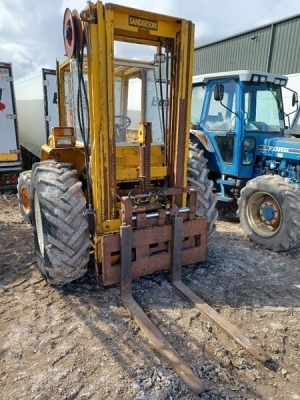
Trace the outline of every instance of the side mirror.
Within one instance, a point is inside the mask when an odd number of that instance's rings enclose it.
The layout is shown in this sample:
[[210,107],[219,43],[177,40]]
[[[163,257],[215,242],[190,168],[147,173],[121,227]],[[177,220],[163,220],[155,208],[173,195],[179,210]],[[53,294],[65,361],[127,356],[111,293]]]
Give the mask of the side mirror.
[[222,101],[224,96],[224,85],[220,83],[219,83],[215,85],[214,92],[214,100],[218,101]]
[[292,107],[294,107],[297,102],[298,104],[298,94],[295,92],[293,92],[292,99]]

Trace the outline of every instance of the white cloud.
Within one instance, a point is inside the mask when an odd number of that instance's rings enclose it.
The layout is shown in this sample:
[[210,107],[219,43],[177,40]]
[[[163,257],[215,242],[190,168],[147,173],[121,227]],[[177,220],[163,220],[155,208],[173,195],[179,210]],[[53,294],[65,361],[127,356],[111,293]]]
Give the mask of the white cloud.
[[[63,15],[66,7],[80,11],[86,6],[86,0],[16,0],[12,1],[0,0],[0,41],[1,61],[13,62],[15,76],[20,77],[40,67],[54,68],[56,57],[61,61],[64,57],[62,30]],[[115,3],[146,10],[162,14],[166,14],[192,20],[195,24],[196,45],[202,45],[268,23],[288,17],[299,12],[299,0],[279,0],[275,2],[271,0],[226,0],[214,0],[210,2],[199,0],[111,0]],[[122,56],[127,56],[126,51]]]

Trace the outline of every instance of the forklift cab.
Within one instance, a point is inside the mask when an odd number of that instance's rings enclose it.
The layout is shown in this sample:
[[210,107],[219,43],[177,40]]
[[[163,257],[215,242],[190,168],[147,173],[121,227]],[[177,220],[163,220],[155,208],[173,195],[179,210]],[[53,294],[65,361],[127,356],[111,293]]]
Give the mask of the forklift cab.
[[[151,121],[152,125],[152,144],[160,144],[164,143],[164,129],[162,121],[162,112],[166,112],[167,103],[165,99],[162,100],[166,93],[166,79],[162,78],[162,94],[158,85],[159,77],[159,66],[153,62],[147,62],[135,60],[115,59],[114,67],[115,131],[116,146],[138,145],[138,125],[142,122]],[[64,70],[64,80],[66,83],[65,96],[66,100],[66,114],[65,118],[67,126],[74,126],[78,142],[82,140],[79,127],[77,101],[78,73],[75,61],[71,61],[69,67]],[[84,77],[87,93],[88,91],[88,80],[87,67],[84,67]]]
[[[164,143],[164,137],[161,114],[161,105],[162,101],[158,83],[158,67],[154,63],[130,60],[125,60],[117,59],[115,62],[114,74],[115,84],[115,118],[116,140],[116,145],[138,144],[138,127],[141,122],[151,121],[152,125],[152,144],[160,144]],[[162,81],[164,94],[165,94],[166,80]]]

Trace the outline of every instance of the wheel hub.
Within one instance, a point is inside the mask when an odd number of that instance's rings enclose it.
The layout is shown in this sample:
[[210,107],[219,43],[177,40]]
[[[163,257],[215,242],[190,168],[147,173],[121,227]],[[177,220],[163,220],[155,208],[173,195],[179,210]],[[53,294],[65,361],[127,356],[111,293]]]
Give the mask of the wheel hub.
[[260,207],[260,215],[262,220],[269,225],[276,227],[279,225],[280,219],[280,210],[279,210],[277,202],[276,202],[272,199],[268,199],[268,201],[263,201],[263,202]]
[[248,199],[247,210],[247,215],[249,223],[252,229],[259,235],[263,237],[271,237],[277,233],[281,226],[282,220],[282,213],[281,208],[275,197],[269,193],[265,192],[256,192]]
[[28,190],[26,186],[22,186],[20,192],[20,196],[21,204],[23,209],[26,214],[29,214],[30,210],[30,196]]

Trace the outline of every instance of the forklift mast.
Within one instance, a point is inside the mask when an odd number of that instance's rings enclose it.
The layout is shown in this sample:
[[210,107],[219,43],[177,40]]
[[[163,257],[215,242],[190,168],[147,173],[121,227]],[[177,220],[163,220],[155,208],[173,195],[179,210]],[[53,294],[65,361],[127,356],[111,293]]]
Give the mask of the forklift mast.
[[[180,214],[184,219],[183,232],[185,243],[183,249],[182,265],[205,260],[207,253],[207,221],[203,218],[195,218],[197,192],[187,187],[187,169],[188,161],[190,114],[193,59],[194,25],[189,21],[112,4],[89,4],[80,14],[66,10],[64,18],[65,46],[66,53],[71,62],[65,62],[58,66],[60,125],[66,126],[65,70],[76,72],[72,90],[76,92],[74,120],[78,120],[84,144],[87,184],[90,188],[89,208],[87,212],[92,225],[96,270],[106,286],[120,281],[120,264],[121,246],[118,232],[122,224],[129,224],[133,229],[133,277],[145,275],[161,269],[170,268],[171,260],[171,223],[174,215]],[[136,60],[122,60],[114,56],[116,42],[128,42],[132,44],[143,45],[155,51],[152,63]],[[159,91],[160,114],[156,119],[162,119],[162,134],[158,134],[158,127],[146,107],[146,98],[150,83],[160,87],[163,61],[166,65],[164,89]],[[129,77],[140,78],[140,94],[142,110],[135,127],[127,114]],[[139,229],[148,237],[145,243]],[[84,115],[79,115],[82,108],[86,108]],[[163,98],[164,94],[168,96],[167,105]],[[152,227],[151,231],[145,232],[145,227]],[[143,258],[144,268],[138,266]],[[158,143],[152,139],[160,136]],[[83,96],[85,104],[79,103]],[[73,88],[77,79],[78,88]],[[81,136],[76,132],[77,139]]]

